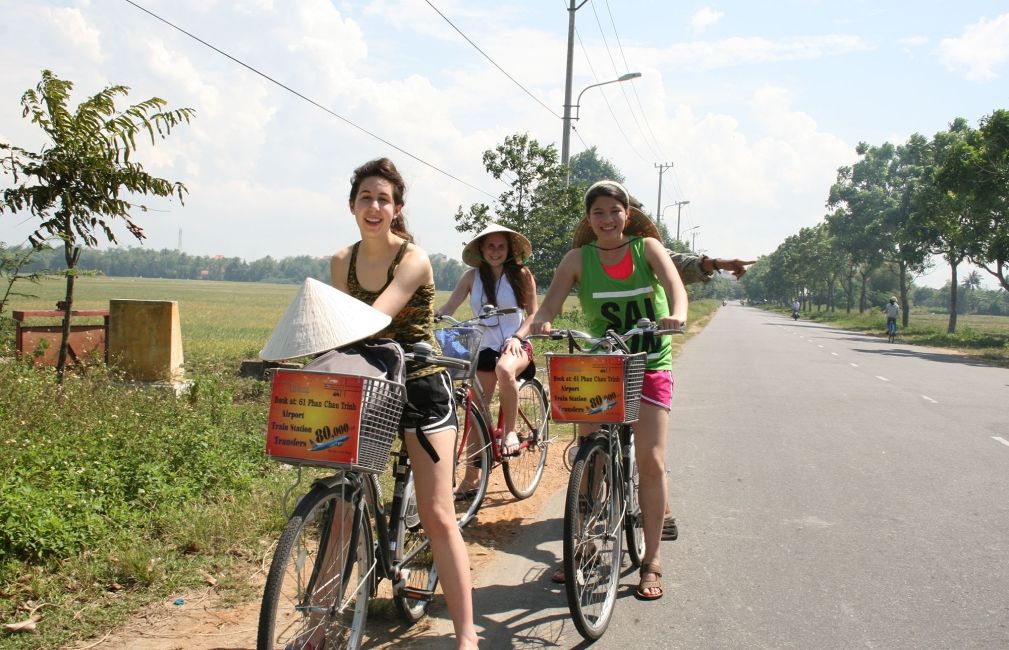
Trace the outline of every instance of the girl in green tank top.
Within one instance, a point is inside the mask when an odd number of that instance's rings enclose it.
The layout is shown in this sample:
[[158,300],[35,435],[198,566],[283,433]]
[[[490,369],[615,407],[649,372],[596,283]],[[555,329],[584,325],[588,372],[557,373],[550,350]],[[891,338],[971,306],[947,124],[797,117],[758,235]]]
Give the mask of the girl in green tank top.
[[[516,335],[549,333],[552,319],[560,312],[565,299],[577,283],[579,300],[593,335],[600,336],[608,327],[621,332],[628,330],[643,316],[655,321],[661,329],[679,329],[685,324],[687,316],[687,295],[680,277],[659,238],[658,230],[642,212],[630,210],[630,194],[616,181],[603,181],[590,187],[585,197],[585,216],[576,229],[574,248],[564,257],[536,314],[522,325]],[[639,421],[634,425],[636,444],[636,458],[640,473],[639,496],[644,524],[645,547],[637,595],[644,600],[662,597],[660,553],[660,541],[666,507],[665,447],[669,416],[668,407],[642,399]],[[645,384],[671,397],[671,356],[668,337],[657,337],[649,347]],[[553,578],[561,582],[567,577],[559,570]],[[633,344],[640,348],[645,341],[638,341]],[[590,433],[580,429],[579,435]]]

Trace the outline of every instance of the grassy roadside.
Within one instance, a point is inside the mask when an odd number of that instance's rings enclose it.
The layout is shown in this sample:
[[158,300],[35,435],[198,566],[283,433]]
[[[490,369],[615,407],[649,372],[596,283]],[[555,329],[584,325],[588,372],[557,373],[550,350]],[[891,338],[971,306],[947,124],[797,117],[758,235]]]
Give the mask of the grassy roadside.
[[[169,393],[127,386],[111,370],[93,366],[57,385],[53,372],[13,358],[10,328],[0,331],[0,438],[8,451],[0,459],[0,625],[33,621],[34,633],[0,632],[0,646],[18,650],[59,647],[100,635],[128,620],[137,608],[154,601],[170,602],[181,594],[213,584],[214,591],[234,603],[259,597],[248,577],[270,560],[273,541],[283,523],[280,501],[292,473],[264,457],[262,440],[269,386],[236,376],[240,359],[256,354],[297,288],[281,285],[86,278],[80,281],[77,308],[103,308],[110,298],[179,299],[190,392],[179,398]],[[41,297],[14,305],[14,309],[51,308],[61,287],[40,286]],[[716,300],[692,303],[690,320],[697,327],[717,308]],[[556,327],[583,327],[576,309],[554,323]],[[536,345],[539,356],[547,347]]]
[[[948,315],[912,312],[909,319],[909,326],[898,330],[898,343],[945,348],[1004,367],[1009,367],[1009,316],[963,315],[958,317],[956,334],[947,333]],[[843,311],[802,312],[800,318],[832,325],[841,328],[886,338],[885,318],[879,310],[870,310],[861,315],[856,312],[848,314]],[[791,313],[788,309],[767,306],[763,308],[785,314]]]

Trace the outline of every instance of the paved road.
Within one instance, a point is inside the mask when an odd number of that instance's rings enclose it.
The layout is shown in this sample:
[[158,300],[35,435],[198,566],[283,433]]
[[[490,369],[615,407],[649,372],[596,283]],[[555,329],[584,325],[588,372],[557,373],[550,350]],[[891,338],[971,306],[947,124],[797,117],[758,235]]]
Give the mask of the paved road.
[[[1008,648],[1009,632],[1009,370],[988,367],[942,351],[907,346],[730,304],[720,309],[703,332],[688,342],[673,367],[677,380],[668,457],[673,505],[681,528],[681,540],[663,544],[666,597],[646,604],[633,599],[634,574],[625,577],[615,617],[598,648]],[[526,527],[520,542],[505,550],[475,585],[475,608],[487,648],[581,647],[581,640],[569,621],[563,590],[547,579],[560,554],[562,494],[556,494],[538,522]],[[448,647],[449,621],[437,620],[431,638],[409,644],[413,647]]]

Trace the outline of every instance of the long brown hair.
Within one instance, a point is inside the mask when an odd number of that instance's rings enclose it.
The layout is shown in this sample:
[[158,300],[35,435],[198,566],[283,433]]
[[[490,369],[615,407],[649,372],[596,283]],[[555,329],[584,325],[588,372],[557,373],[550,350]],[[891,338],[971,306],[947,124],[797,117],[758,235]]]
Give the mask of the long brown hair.
[[[508,243],[508,256],[503,266],[503,272],[514,292],[518,306],[525,309],[527,290],[526,276],[529,272],[525,267],[517,261],[514,255],[515,247],[512,238],[509,234],[506,238]],[[500,307],[497,301],[497,284],[490,265],[482,260],[478,268],[485,298],[484,304],[489,304]]]
[[367,162],[356,168],[353,173],[349,198],[352,207],[363,180],[369,177],[379,177],[388,181],[393,186],[393,200],[398,210],[391,223],[390,228],[393,233],[406,241],[413,242],[414,238],[407,228],[406,220],[401,210],[405,205],[404,197],[406,188],[404,179],[392,161],[387,158],[379,158]]

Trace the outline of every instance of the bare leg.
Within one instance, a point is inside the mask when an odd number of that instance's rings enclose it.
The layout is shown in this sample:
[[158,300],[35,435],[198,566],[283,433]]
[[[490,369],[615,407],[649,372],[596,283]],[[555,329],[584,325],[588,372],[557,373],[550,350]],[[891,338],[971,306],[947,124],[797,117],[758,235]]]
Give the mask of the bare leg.
[[442,460],[434,464],[429,454],[421,447],[416,433],[407,433],[405,437],[414,472],[417,502],[422,525],[429,538],[447,606],[455,628],[457,649],[477,648],[478,640],[473,620],[472,589],[468,555],[460,530],[457,525],[452,489],[452,454],[456,432],[450,430],[432,434],[428,439]]
[[520,355],[514,355],[505,353],[499,358],[495,371],[499,386],[499,393],[500,405],[503,416],[503,432],[505,436],[503,443],[506,445],[505,454],[516,450],[520,442],[515,434],[515,426],[518,408],[518,376],[529,366],[529,360],[524,353]]
[[[665,452],[669,414],[667,410],[642,401],[639,420],[635,427],[635,446],[637,463],[640,475],[639,495],[644,527],[645,548],[642,564],[660,563],[660,541],[666,505],[666,495]],[[642,577],[654,578],[653,574],[647,573]],[[648,590],[647,594],[658,594],[658,591]]]
[[[479,482],[481,469],[471,464],[467,466],[462,483],[456,488],[458,492],[463,493],[476,487]],[[496,378],[494,372],[486,371],[478,371],[476,376],[485,396],[489,403],[495,390]],[[470,431],[470,435],[467,439],[467,455],[471,458],[475,457],[479,449],[481,443]]]

